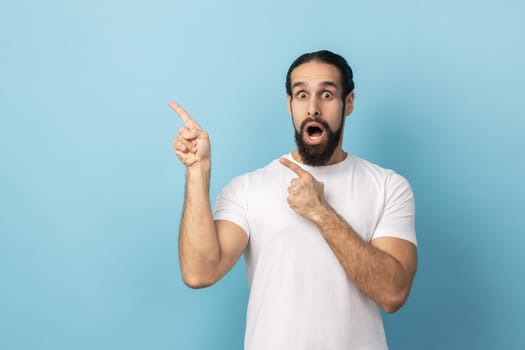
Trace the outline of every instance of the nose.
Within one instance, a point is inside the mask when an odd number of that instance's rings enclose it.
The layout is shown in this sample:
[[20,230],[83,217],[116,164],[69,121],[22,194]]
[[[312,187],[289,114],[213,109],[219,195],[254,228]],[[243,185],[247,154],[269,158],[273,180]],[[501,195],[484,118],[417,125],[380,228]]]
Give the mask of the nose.
[[308,116],[315,117],[320,115],[319,103],[318,103],[317,99],[313,98],[311,99],[310,99],[308,107]]

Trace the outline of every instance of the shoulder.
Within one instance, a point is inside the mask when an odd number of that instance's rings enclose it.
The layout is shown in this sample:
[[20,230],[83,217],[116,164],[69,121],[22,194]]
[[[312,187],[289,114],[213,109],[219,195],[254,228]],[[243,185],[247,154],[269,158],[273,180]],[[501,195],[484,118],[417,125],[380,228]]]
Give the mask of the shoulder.
[[388,197],[388,194],[395,193],[404,193],[410,197],[412,194],[412,190],[409,181],[403,176],[391,169],[384,168],[376,164],[369,161],[353,155],[349,155],[351,158],[353,172],[356,177],[361,183],[365,183],[382,192]]
[[355,171],[363,173],[367,175],[381,178],[385,178],[389,176],[393,173],[393,170],[384,168],[370,161],[364,159],[352,154],[347,155]]
[[283,171],[283,166],[279,163],[279,159],[275,159],[263,167],[242,174],[237,176],[232,179],[226,187],[229,188],[235,187],[236,188],[245,188],[248,186],[258,185],[262,185],[266,183],[271,183]]

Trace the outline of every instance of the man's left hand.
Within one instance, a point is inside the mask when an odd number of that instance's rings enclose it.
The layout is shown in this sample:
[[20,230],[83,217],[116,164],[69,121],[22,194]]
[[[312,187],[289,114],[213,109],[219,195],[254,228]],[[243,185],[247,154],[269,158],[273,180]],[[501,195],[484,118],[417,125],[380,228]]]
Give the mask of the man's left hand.
[[288,190],[289,195],[287,201],[290,207],[301,216],[313,220],[319,208],[326,204],[324,197],[324,185],[322,182],[318,181],[308,172],[303,169],[295,163],[285,158],[281,158],[280,163],[294,172],[299,177],[292,180]]

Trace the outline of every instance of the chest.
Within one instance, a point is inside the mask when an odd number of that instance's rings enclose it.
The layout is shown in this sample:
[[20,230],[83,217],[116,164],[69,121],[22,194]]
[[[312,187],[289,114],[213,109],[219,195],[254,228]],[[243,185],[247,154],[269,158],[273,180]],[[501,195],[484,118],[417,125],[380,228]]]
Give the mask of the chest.
[[[292,178],[281,178],[274,181],[260,184],[250,190],[251,195],[248,201],[247,209],[250,225],[250,244],[261,246],[277,241],[301,241],[311,239],[318,241],[320,234],[317,228],[310,222],[291,209],[287,203],[288,189]],[[383,192],[376,186],[348,177],[335,181],[329,177],[317,179],[324,182],[324,194],[326,202],[365,240],[370,240],[383,211]]]

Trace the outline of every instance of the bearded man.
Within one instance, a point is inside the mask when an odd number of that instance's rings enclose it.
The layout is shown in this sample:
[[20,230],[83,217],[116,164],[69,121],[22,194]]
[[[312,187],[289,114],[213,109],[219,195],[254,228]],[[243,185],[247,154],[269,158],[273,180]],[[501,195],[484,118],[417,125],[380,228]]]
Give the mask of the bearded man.
[[293,62],[288,71],[286,79],[288,110],[293,123],[297,148],[262,168],[235,178],[221,191],[212,213],[209,196],[210,146],[208,135],[177,103],[169,103],[185,122],[174,141],[174,151],[186,168],[186,194],[179,238],[179,256],[183,280],[191,288],[200,288],[212,285],[228,272],[244,253],[250,288],[245,337],[245,350],[356,349],[387,349],[380,308],[392,314],[407,301],[417,264],[414,197],[407,180],[393,171],[382,168],[343,150],[342,141],[345,120],[352,112],[354,104],[354,85],[352,71],[344,57],[325,50],[302,55]]

